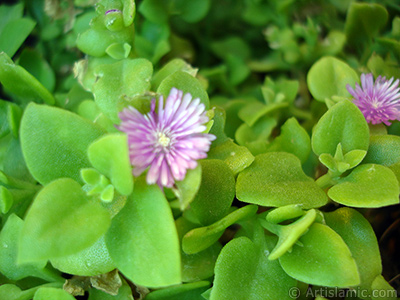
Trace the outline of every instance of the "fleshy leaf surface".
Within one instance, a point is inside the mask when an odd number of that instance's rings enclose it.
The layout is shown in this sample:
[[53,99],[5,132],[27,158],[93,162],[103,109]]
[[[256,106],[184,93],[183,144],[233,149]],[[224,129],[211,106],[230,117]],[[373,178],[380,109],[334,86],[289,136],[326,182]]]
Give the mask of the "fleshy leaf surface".
[[207,93],[201,84],[198,79],[186,72],[179,70],[166,77],[160,84],[157,90],[157,93],[164,95],[165,98],[169,95],[170,91],[173,87],[177,88],[179,90],[183,91],[183,94],[189,93],[192,95],[192,99],[199,98],[201,103],[205,104],[205,110],[209,109],[209,98]]
[[318,223],[314,223],[309,229],[307,233],[300,238],[301,245],[294,245],[292,251],[286,253],[279,258],[280,264],[287,274],[296,279],[310,284],[331,287],[346,287],[358,285],[360,280],[356,262],[351,253],[348,247],[340,236],[328,226]]
[[95,102],[105,115],[115,123],[119,123],[118,113],[123,105],[128,100],[141,95],[150,89],[150,81],[153,71],[153,66],[148,60],[141,58],[135,59],[125,59],[112,64],[104,64],[97,67],[94,72],[97,77],[97,80],[93,86],[93,93],[95,97]]
[[163,193],[158,186],[154,185],[148,186],[143,176],[139,177],[135,183],[134,191],[129,197],[127,202],[123,208],[113,219],[111,226],[106,235],[106,244],[112,258],[119,270],[128,278],[137,284],[149,287],[161,287],[181,283],[181,266],[179,241],[171,210]]
[[236,187],[237,198],[241,201],[254,204],[277,207],[292,204],[302,204],[305,209],[322,206],[327,203],[327,197],[323,190],[319,188],[312,178],[305,175],[302,169],[300,160],[292,154],[283,152],[272,152],[258,155],[257,155],[253,164],[238,175]]
[[351,208],[343,207],[333,212],[325,213],[325,220],[327,225],[340,235],[348,246],[357,264],[361,280],[360,289],[356,290],[360,294],[357,296],[361,297],[361,291],[370,290],[372,283],[377,276],[381,274],[382,270],[382,266],[378,243],[374,232],[368,221],[357,211]]
[[258,246],[246,237],[239,237],[231,241],[224,247],[219,256],[216,264],[214,285],[213,286],[210,299],[215,300],[231,299],[234,294],[236,299],[241,299],[256,300],[277,299],[290,300],[289,289],[296,285],[296,281],[285,273],[277,261],[269,261],[265,254],[265,250]]
[[86,154],[87,149],[90,144],[104,133],[103,129],[73,113],[61,109],[32,103],[28,105],[24,113],[21,123],[20,136],[21,134],[21,146],[26,163],[33,177],[42,184],[46,184],[58,178],[69,177],[81,183],[80,172],[81,168],[91,167]]
[[337,202],[348,206],[359,207],[380,207],[399,203],[399,187],[397,179],[394,173],[389,168],[375,164],[365,164],[359,166],[355,169],[346,177],[340,179],[338,184],[329,189],[328,196]]
[[227,214],[234,198],[235,194],[235,180],[232,172],[226,164],[220,160],[209,159],[201,161],[202,172],[202,176],[200,188],[191,205],[191,209],[202,225],[209,225],[219,220]]
[[44,102],[50,105],[54,105],[55,100],[52,94],[32,75],[22,67],[17,65],[4,53],[0,53],[0,81],[3,86],[10,92],[16,95],[25,101],[32,100],[38,102]]
[[338,143],[341,143],[344,154],[352,150],[368,150],[369,140],[369,129],[366,121],[362,113],[354,104],[347,100],[343,100],[335,105],[327,112],[323,115],[314,128],[312,136],[312,148],[315,154],[320,155],[323,153],[327,153],[333,156],[335,155]]
[[186,233],[182,240],[182,249],[188,254],[192,254],[197,253],[206,249],[215,243],[222,235],[225,229],[237,222],[248,218],[256,214],[257,210],[257,205],[248,205],[243,207],[232,212],[220,220],[208,226],[196,228]]
[[102,207],[100,203],[94,202],[88,198],[77,182],[68,178],[63,178],[54,181],[41,190],[37,195],[32,205],[27,214],[20,238],[18,262],[34,262],[72,254],[82,250],[90,246],[104,234],[110,225],[110,215],[106,209]]
[[316,100],[323,102],[333,96],[349,97],[350,95],[346,88],[347,83],[353,86],[359,79],[357,73],[348,65],[344,62],[336,58],[327,56],[329,57],[324,57],[314,63],[307,75],[307,84],[311,93]]
[[94,167],[111,180],[111,182],[118,192],[124,195],[129,195],[133,189],[133,178],[129,158],[127,138],[125,134],[110,134],[100,138],[91,144],[88,149],[88,154],[89,160]]

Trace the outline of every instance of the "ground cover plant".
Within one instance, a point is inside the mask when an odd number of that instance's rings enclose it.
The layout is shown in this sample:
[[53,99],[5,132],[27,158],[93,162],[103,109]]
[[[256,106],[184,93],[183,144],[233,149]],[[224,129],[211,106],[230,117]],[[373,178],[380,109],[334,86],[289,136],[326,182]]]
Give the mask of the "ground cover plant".
[[400,6],[396,1],[308,0],[295,1],[237,0],[141,0],[20,0],[0,4],[0,300],[136,299],[157,300],[188,300],[397,299],[400,283],[399,243],[400,219],[399,201],[400,171]]

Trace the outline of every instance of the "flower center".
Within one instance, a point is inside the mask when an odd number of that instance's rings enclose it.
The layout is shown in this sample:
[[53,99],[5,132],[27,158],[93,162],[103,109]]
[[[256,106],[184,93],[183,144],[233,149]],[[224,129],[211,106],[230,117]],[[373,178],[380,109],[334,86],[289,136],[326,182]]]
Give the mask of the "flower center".
[[159,132],[158,135],[158,144],[165,148],[169,146],[170,142],[170,138],[166,136],[163,132]]

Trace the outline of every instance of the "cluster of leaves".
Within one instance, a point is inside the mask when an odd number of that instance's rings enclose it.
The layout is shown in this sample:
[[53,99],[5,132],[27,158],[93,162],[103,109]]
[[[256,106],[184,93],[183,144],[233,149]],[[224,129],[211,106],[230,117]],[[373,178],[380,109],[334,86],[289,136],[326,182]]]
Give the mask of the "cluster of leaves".
[[[369,222],[356,208],[377,208],[399,203],[400,161],[400,122],[389,126],[368,126],[363,115],[350,100],[346,85],[354,86],[362,72],[399,78],[400,20],[389,13],[400,9],[395,3],[369,4],[349,1],[175,0],[146,0],[136,3],[132,0],[100,0],[94,9],[94,0],[34,0],[0,8],[0,79],[4,100],[0,100],[0,199],[1,221],[0,244],[0,298],[10,300],[71,299],[86,294],[89,300],[168,299],[253,299],[291,299],[293,287],[300,291],[299,299],[307,299],[306,292],[320,287],[349,289],[355,292],[353,299],[396,299],[395,291],[382,275],[381,255],[375,234]],[[168,95],[172,87],[188,92],[205,104],[210,120],[208,130],[217,137],[205,159],[171,190],[147,184],[144,177],[132,178],[126,136],[115,129],[120,111],[129,104],[144,113],[149,111],[150,99]]]

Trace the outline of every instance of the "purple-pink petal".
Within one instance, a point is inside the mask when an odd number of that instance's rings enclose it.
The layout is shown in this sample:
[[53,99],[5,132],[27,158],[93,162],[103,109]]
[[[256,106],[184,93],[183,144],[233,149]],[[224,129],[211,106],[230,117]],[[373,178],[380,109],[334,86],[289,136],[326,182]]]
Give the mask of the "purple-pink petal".
[[117,128],[128,135],[129,152],[134,176],[139,176],[147,169],[146,179],[148,184],[156,183],[161,187],[172,187],[176,181],[183,180],[188,169],[193,169],[197,167],[197,160],[206,157],[212,142],[216,137],[210,134],[203,133],[206,128],[205,123],[209,121],[205,113],[205,107],[198,98],[193,99],[189,93],[185,94],[176,88],[172,88],[166,100],[161,96],[158,103],[157,112],[155,99],[152,100],[150,113],[143,115],[133,107],[125,108],[119,115],[122,123]]
[[388,80],[384,77],[378,76],[374,82],[372,73],[361,75],[361,87],[357,82],[354,90],[350,85],[346,86],[347,90],[353,97],[353,103],[360,109],[368,123],[375,124],[383,123],[387,125],[391,125],[391,121],[396,120],[400,120],[400,96],[399,79],[394,81],[393,77]]

